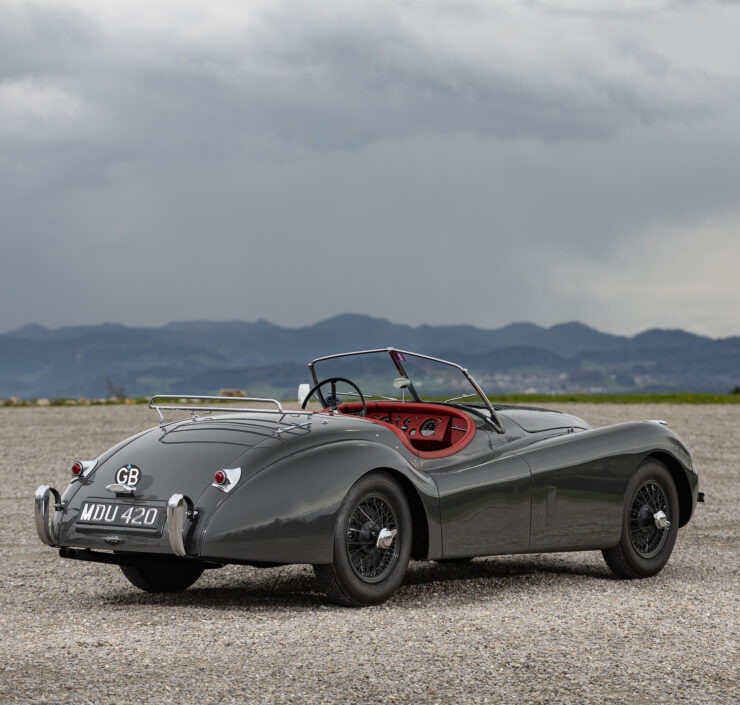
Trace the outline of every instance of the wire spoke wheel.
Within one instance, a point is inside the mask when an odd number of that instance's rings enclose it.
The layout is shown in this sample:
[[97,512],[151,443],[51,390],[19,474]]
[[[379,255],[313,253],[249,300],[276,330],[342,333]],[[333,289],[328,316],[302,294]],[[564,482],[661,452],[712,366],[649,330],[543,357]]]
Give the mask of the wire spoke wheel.
[[668,537],[670,524],[660,527],[657,518],[661,513],[670,522],[671,518],[670,508],[666,492],[657,480],[651,479],[642,483],[634,495],[629,511],[628,525],[630,541],[635,551],[643,558],[651,558],[660,552]]
[[601,550],[608,567],[618,576],[625,579],[644,578],[656,575],[664,568],[674,548],[681,519],[678,489],[674,478],[663,463],[653,458],[649,458],[641,463],[629,481],[624,496],[621,537],[616,545]]
[[331,564],[314,564],[314,570],[320,587],[334,603],[349,606],[361,606],[379,604],[390,598],[402,584],[412,551],[414,526],[407,498],[400,484],[385,471],[372,471],[358,479],[345,496],[337,515],[333,540],[333,556]]
[[[350,565],[355,574],[362,580],[369,583],[378,583],[390,574],[398,561],[400,541],[398,517],[394,508],[387,498],[381,493],[371,493],[362,497],[351,512],[346,535],[346,543]],[[393,534],[392,539],[383,540],[389,533]]]

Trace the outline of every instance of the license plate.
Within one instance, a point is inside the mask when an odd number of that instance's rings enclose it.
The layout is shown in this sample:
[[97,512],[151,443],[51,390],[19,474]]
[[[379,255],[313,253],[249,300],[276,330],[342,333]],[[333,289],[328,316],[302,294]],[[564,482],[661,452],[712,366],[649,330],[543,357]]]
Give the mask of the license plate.
[[164,511],[162,507],[148,505],[120,503],[114,503],[91,501],[84,501],[77,520],[77,524],[92,524],[105,526],[128,527],[135,528],[154,529],[158,528]]

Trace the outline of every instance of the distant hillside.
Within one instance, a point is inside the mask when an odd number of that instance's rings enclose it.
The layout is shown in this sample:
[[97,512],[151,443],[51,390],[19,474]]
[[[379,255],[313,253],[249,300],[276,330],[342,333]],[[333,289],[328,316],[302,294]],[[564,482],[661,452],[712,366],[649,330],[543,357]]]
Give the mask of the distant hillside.
[[740,384],[740,337],[717,340],[679,330],[651,329],[631,338],[604,333],[574,321],[546,328],[529,323],[513,323],[498,329],[483,329],[468,325],[414,327],[356,314],[344,314],[302,328],[285,328],[263,320],[218,322],[204,321],[174,322],[158,328],[138,328],[114,324],[48,329],[33,323],[0,336],[0,397],[106,397],[113,387],[123,387],[128,395],[146,395],[158,392],[213,393],[224,387],[239,387],[251,392],[293,396],[298,383],[309,379],[305,363],[320,355],[346,350],[394,346],[443,357],[462,363],[480,377],[489,393],[528,392],[666,392],[685,391],[723,393]]

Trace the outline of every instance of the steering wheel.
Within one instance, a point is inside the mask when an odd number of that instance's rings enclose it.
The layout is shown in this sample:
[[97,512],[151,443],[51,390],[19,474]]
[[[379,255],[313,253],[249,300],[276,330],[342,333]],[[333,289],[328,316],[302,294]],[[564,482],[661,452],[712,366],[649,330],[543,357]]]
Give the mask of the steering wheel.
[[[367,417],[367,406],[365,398],[358,386],[349,379],[340,377],[331,377],[323,380],[314,385],[305,397],[300,409],[305,409],[310,399],[320,388],[326,384],[331,384],[331,394],[326,399],[327,404],[332,411],[338,411],[337,407],[339,399],[337,395],[336,388],[337,382],[344,382],[356,390],[362,404],[361,416]],[[320,395],[320,399],[323,397]]]

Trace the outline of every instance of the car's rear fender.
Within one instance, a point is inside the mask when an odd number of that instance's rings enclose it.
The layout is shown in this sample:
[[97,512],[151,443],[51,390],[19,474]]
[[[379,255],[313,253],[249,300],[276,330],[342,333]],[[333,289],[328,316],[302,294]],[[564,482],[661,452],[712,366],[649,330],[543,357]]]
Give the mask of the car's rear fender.
[[355,482],[369,471],[382,469],[398,476],[407,491],[411,488],[416,492],[428,529],[428,553],[435,554],[441,549],[441,535],[438,516],[438,494],[433,480],[420,472],[400,453],[384,444],[360,440],[348,440],[324,444],[283,459],[262,470],[234,489],[207,519],[198,540],[197,555],[210,559],[282,563],[331,563],[333,556],[333,540],[336,517],[344,497]]

